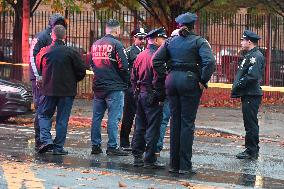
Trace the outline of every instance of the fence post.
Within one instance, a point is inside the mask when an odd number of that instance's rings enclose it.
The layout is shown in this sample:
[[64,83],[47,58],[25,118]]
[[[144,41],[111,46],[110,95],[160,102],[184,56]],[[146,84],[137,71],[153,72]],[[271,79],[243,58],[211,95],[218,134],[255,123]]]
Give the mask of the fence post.
[[271,16],[270,14],[266,17],[267,27],[267,32],[266,43],[265,41],[267,50],[266,53],[266,57],[264,58],[266,58],[265,81],[265,85],[269,85],[270,83],[270,78],[271,62],[271,37],[272,33],[271,22]]

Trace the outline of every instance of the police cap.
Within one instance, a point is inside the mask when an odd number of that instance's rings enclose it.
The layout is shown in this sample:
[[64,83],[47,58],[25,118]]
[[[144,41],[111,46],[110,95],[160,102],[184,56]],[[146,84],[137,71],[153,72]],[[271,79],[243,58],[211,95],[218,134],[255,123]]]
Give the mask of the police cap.
[[109,27],[118,27],[120,24],[118,20],[114,19],[110,19],[106,22],[106,26]]
[[253,41],[251,42],[256,42],[260,39],[262,38],[256,34],[256,33],[249,30],[244,30],[243,35],[241,39],[244,40],[242,39]]
[[137,37],[143,37],[148,34],[146,32],[144,29],[145,28],[138,28],[134,30],[131,32],[131,34],[132,36]]
[[179,24],[183,25],[190,24],[194,23],[197,19],[197,15],[196,14],[187,12],[187,13],[182,14],[175,18],[175,21]]
[[167,38],[166,32],[164,28],[162,26],[161,28],[155,29],[149,32],[145,37],[146,38],[153,38],[160,37]]

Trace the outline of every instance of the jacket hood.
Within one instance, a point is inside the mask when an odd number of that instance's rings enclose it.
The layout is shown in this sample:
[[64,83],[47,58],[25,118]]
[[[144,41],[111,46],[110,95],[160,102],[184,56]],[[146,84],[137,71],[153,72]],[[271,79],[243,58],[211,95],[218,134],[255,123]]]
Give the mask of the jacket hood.
[[55,13],[53,14],[52,14],[49,20],[49,27],[52,28],[60,21],[65,28],[67,25],[65,18],[59,13]]

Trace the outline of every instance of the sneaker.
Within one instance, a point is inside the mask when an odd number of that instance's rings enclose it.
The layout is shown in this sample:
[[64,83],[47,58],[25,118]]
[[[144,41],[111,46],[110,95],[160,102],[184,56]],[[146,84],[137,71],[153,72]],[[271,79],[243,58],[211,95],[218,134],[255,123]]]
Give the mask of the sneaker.
[[165,164],[158,161],[157,161],[153,163],[144,163],[144,168],[147,169],[161,169],[165,168]]
[[122,149],[116,148],[109,148],[106,150],[106,154],[112,156],[127,156],[130,154],[126,152],[121,150]]
[[136,167],[140,167],[144,166],[144,162],[142,158],[143,157],[134,157],[134,161],[133,166]]
[[93,145],[92,148],[91,154],[98,154],[103,153],[103,152],[100,146]]
[[67,155],[68,153],[69,152],[63,149],[61,150],[53,149],[53,155]]
[[51,148],[53,148],[53,144],[49,143],[51,144],[42,144],[39,148],[37,152],[41,154],[44,153],[45,153]]

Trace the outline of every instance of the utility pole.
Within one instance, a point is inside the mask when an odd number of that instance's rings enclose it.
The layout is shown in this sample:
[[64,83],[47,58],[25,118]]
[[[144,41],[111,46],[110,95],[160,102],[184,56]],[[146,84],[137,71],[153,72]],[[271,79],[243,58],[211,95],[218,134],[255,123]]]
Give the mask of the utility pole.
[[22,24],[22,62],[25,63],[29,63],[29,32],[30,14],[30,0],[23,0],[23,7]]
[[[22,63],[27,64],[29,63],[29,33],[30,15],[30,0],[23,0],[23,4],[22,19],[22,57],[21,56]],[[23,65],[22,68],[22,81],[28,81],[29,75],[29,67]]]

